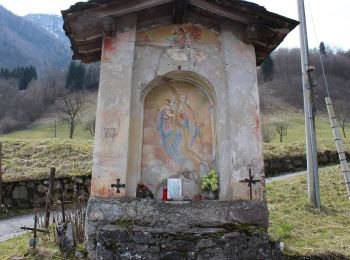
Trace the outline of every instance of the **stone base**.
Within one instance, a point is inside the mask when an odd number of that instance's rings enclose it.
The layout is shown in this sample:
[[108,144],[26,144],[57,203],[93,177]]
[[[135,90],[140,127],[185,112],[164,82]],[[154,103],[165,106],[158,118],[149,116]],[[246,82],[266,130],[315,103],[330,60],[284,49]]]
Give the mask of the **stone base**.
[[94,259],[276,259],[280,256],[278,248],[274,244],[269,242],[267,233],[268,217],[268,211],[265,203],[256,201],[241,201],[231,202],[209,201],[193,202],[186,204],[178,204],[164,203],[160,201],[143,199],[104,199],[92,198],[89,202],[87,213],[86,239],[90,257]]

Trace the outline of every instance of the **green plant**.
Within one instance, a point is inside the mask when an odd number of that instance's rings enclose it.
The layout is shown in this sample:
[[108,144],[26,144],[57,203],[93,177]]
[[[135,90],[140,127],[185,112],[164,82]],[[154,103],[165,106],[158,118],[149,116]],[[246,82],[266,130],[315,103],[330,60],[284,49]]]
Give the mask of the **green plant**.
[[218,190],[219,188],[219,179],[217,174],[215,170],[210,170],[208,174],[207,175],[203,177],[201,186],[203,190],[206,190],[214,192]]

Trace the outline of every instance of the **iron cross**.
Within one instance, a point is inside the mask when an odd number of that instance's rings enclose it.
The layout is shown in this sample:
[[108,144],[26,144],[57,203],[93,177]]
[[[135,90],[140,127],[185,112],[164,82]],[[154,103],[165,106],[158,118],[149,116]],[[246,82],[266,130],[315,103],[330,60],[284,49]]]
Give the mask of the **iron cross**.
[[252,190],[252,185],[254,185],[262,181],[260,180],[254,180],[254,176],[252,175],[252,171],[253,170],[249,169],[249,179],[246,178],[246,179],[240,181],[240,182],[247,183],[248,183],[248,184],[250,191],[250,199],[251,201],[253,197]]
[[22,230],[26,230],[33,231],[33,237],[30,242],[31,246],[34,248],[38,245],[37,234],[37,232],[47,233],[48,235],[49,231],[40,229],[37,228],[37,223],[38,225],[39,220],[36,214],[35,213],[34,220],[34,226],[33,228],[25,227],[21,227]]
[[117,192],[118,194],[121,193],[120,190],[122,188],[126,189],[125,188],[125,184],[121,184],[120,181],[122,180],[118,179],[117,180],[117,184],[112,184],[111,187],[113,188],[117,188],[116,194]]

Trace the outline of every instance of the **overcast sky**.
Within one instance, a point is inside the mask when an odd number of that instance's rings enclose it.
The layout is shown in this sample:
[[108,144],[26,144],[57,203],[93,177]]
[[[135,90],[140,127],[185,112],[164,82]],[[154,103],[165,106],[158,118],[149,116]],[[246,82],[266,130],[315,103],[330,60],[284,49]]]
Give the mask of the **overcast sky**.
[[[333,47],[339,47],[345,49],[350,49],[350,37],[346,28],[350,28],[350,20],[348,16],[350,8],[350,0],[336,0],[332,1],[322,0],[305,0],[306,11],[308,24],[309,43],[310,47],[315,47],[319,45],[319,41],[323,41],[327,44]],[[0,0],[0,4],[14,13],[18,15],[25,15],[29,13],[39,13],[60,14],[60,10],[67,9],[71,5],[79,1],[75,0]],[[275,12],[288,17],[296,19],[298,18],[297,11],[297,0],[251,0],[249,1],[254,2],[266,7],[270,11]],[[299,46],[299,33],[296,28],[286,39],[281,46],[284,47],[295,47]],[[312,26],[309,6],[311,6],[312,13],[314,20],[318,41],[315,38],[314,30]]]

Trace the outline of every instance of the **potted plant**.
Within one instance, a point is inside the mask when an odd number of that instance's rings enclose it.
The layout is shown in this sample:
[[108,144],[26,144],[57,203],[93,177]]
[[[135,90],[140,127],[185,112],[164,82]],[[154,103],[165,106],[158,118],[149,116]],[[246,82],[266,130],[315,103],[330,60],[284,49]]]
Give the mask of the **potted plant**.
[[216,198],[215,193],[219,188],[219,180],[218,175],[214,169],[213,169],[209,171],[209,173],[205,176],[203,177],[201,185],[202,189],[209,192],[209,199],[214,199]]

